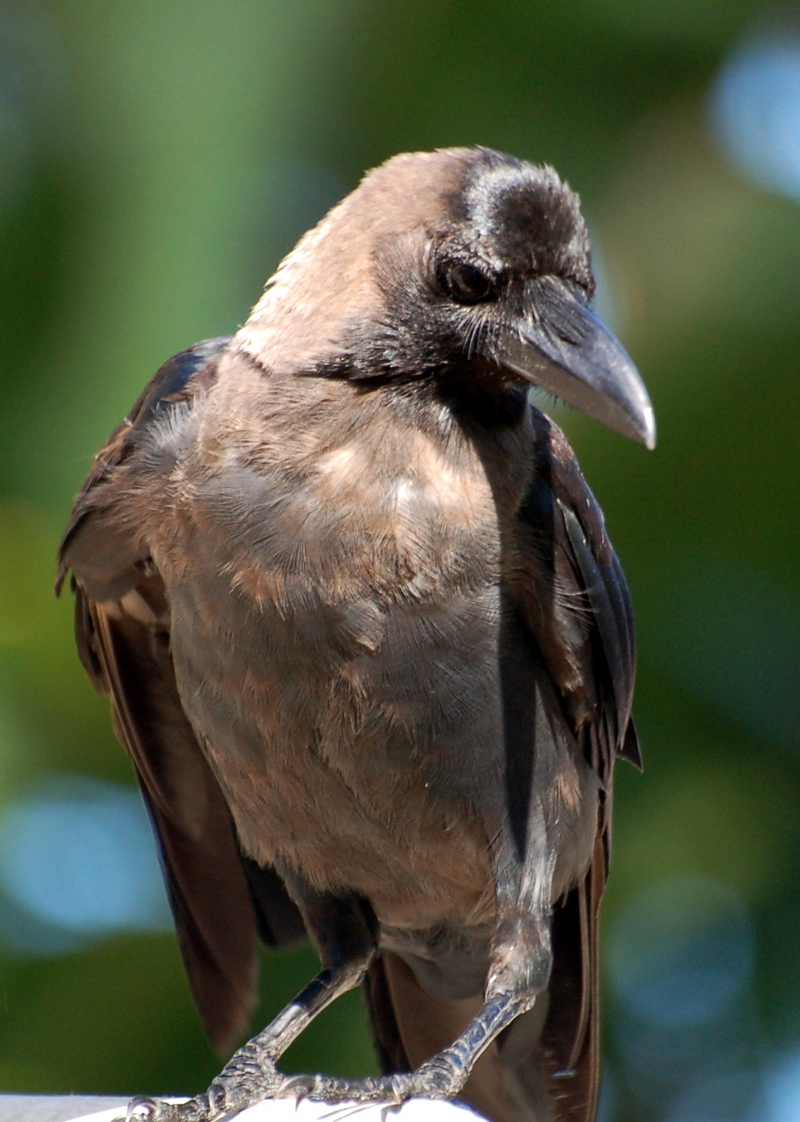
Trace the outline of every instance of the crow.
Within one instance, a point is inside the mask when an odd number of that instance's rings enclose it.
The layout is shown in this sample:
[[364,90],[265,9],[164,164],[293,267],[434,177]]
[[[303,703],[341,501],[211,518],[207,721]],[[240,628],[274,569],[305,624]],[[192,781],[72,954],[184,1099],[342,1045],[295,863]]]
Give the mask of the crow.
[[[495,1122],[594,1120],[598,1093],[598,909],[608,872],[613,760],[641,761],[631,710],[636,646],[628,589],[593,496],[560,429],[529,400],[537,386],[621,433],[653,448],[656,428],[647,392],[629,356],[595,316],[589,241],[577,198],[554,171],[479,147],[399,155],[373,171],[285,257],[241,330],[191,347],[165,363],[97,457],[76,503],[60,549],[58,588],[71,570],[79,654],[92,684],[110,695],[116,732],[132,759],[153,824],[189,982],[206,1031],[219,1052],[230,1050],[247,1026],[256,1000],[256,940],[279,948],[307,936],[318,950],[323,969],[277,1019],[236,1053],[207,1092],[181,1105],[134,1099],[128,1117],[151,1122],[211,1122],[270,1096],[397,1104],[412,1096],[464,1099]],[[284,1076],[275,1062],[313,1017],[340,994],[362,982],[383,1075],[358,1081],[318,1075]]]

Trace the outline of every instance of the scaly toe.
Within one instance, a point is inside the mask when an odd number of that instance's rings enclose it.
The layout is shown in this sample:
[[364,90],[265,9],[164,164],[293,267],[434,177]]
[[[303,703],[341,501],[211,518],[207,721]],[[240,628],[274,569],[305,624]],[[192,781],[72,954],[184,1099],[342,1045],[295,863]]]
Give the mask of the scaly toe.
[[420,1097],[435,1099],[451,1099],[457,1096],[466,1081],[462,1069],[445,1056],[438,1056],[433,1060],[420,1066],[413,1076],[414,1087],[413,1095]]

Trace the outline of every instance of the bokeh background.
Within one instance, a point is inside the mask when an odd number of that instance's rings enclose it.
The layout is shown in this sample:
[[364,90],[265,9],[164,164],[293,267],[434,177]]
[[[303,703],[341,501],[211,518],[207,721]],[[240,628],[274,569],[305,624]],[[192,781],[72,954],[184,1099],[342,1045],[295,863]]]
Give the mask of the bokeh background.
[[[71,642],[71,600],[52,597],[53,555],[72,498],[95,452],[163,359],[200,338],[235,330],[283,252],[372,166],[398,150],[479,143],[555,165],[581,195],[596,247],[600,308],[641,367],[657,408],[660,447],[651,454],[573,413],[558,411],[602,505],[632,586],[641,651],[636,709],[646,757],[645,775],[618,767],[613,874],[604,909],[605,1122],[789,1122],[800,1118],[800,464],[800,12],[748,0],[397,0],[1,0],[0,22],[0,1089],[12,1091],[187,1092],[203,1087],[217,1064],[200,1033],[178,958],[147,827],[126,758],[112,736],[106,704],[86,684]],[[358,994],[343,1000],[295,1046],[288,1066],[361,1074],[373,1068]],[[265,959],[262,1020],[310,977],[315,962],[305,951]]]

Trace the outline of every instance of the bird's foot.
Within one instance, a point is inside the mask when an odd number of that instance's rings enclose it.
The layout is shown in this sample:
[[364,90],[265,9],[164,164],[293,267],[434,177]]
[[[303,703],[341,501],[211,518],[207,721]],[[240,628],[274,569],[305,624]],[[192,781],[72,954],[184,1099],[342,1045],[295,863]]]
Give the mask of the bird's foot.
[[139,1097],[129,1103],[124,1122],[220,1122],[261,1101],[281,1096],[283,1086],[289,1078],[278,1071],[272,1059],[256,1048],[245,1045],[212,1083],[206,1092],[181,1103],[173,1103],[158,1099]]
[[271,1061],[258,1056],[248,1063],[238,1061],[235,1072],[230,1066],[211,1084],[207,1092],[181,1103],[138,1097],[129,1104],[124,1122],[220,1122],[261,1101],[274,1098],[307,1099],[331,1103],[352,1102],[360,1104],[373,1103],[391,1106],[400,1104],[411,1098],[450,1099],[456,1096],[466,1081],[468,1072],[457,1052],[447,1049],[412,1072],[354,1080],[318,1075],[282,1075]]
[[457,1050],[446,1049],[412,1072],[354,1080],[318,1075],[299,1075],[287,1077],[275,1097],[292,1097],[330,1103],[351,1102],[360,1104],[373,1103],[397,1107],[408,1099],[418,1097],[430,1099],[448,1100],[457,1096],[470,1074]]

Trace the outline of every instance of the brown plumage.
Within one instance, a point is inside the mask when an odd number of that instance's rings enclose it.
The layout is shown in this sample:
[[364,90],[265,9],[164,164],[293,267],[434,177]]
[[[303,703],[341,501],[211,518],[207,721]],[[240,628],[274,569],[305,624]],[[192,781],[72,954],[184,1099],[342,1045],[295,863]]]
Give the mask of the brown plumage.
[[[111,694],[116,731],[132,757],[157,834],[182,952],[203,1023],[216,1047],[228,1050],[246,1026],[255,1001],[256,937],[281,947],[307,932],[321,953],[323,972],[282,1016],[234,1058],[207,1094],[180,1108],[143,1100],[131,1109],[138,1118],[219,1118],[265,1096],[304,1093],[331,1100],[396,1101],[414,1094],[464,1098],[497,1122],[594,1119],[598,1082],[597,917],[607,873],[613,758],[640,759],[630,712],[634,672],[634,635],[627,589],[594,500],[560,430],[527,401],[532,381],[612,426],[652,446],[652,410],[630,359],[592,315],[589,246],[575,197],[554,173],[480,148],[399,156],[374,172],[288,255],[238,335],[201,344],[168,361],[100,454],[77,501],[62,544],[59,581],[74,573],[78,648],[93,685]],[[384,1077],[359,1083],[313,1076],[285,1080],[273,1063],[320,1007],[362,978]]]

